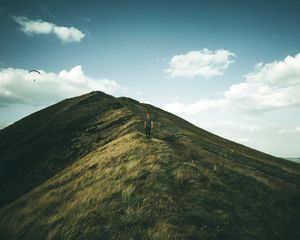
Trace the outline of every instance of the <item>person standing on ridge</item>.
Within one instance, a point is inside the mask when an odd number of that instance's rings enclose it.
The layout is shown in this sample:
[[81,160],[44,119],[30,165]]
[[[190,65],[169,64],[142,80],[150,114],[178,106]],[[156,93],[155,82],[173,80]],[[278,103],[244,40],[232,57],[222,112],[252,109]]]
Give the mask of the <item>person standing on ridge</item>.
[[144,128],[146,132],[146,138],[150,140],[151,136],[151,130],[154,126],[153,122],[150,116],[150,115],[149,111],[146,116],[146,118],[144,122]]

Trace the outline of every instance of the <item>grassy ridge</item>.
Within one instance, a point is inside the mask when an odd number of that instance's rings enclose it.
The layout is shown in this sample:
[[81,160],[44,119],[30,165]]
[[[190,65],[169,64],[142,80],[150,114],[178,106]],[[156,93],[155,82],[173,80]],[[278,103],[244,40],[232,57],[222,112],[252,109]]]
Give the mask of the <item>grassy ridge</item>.
[[[144,105],[126,98],[110,99],[111,105],[119,107],[111,108],[109,104],[88,121],[82,122],[85,135],[79,130],[71,142],[72,150],[91,144],[89,151],[81,155],[77,153],[77,158],[69,163],[22,196],[12,201],[0,210],[0,236],[6,239],[296,239],[299,235],[298,220],[300,215],[299,202],[300,198],[299,185],[300,168],[297,164],[281,160],[221,138],[200,129],[173,115],[148,105]],[[144,113],[150,110],[156,118],[156,127],[153,138],[150,142],[145,139],[141,127]],[[98,102],[93,95],[84,100],[94,107],[85,113],[78,111],[73,112],[84,116],[94,109]],[[87,140],[98,133],[91,143]],[[85,102],[81,102],[83,109],[87,110]],[[73,109],[79,109],[76,102]]]
[[0,190],[0,207],[8,204],[40,184],[94,149],[98,144],[102,144],[110,139],[114,128],[122,123],[110,122],[109,127],[105,121],[108,114],[122,108],[122,104],[114,98],[103,93],[94,92],[76,98],[68,99],[33,114],[0,131],[0,183],[1,181]]

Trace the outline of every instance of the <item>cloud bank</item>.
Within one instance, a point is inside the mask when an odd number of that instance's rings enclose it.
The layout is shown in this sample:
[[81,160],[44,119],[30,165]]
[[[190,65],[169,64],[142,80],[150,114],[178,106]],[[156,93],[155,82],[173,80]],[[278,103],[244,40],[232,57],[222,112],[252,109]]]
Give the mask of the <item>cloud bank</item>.
[[214,76],[223,75],[224,70],[228,68],[230,64],[234,62],[231,58],[235,56],[235,54],[227,50],[223,49],[219,49],[215,51],[210,50],[205,48],[205,49],[198,51],[191,51],[185,54],[173,56],[169,63],[169,68],[165,69],[165,73],[172,77],[194,78],[199,76],[209,78]]
[[216,108],[221,108],[225,106],[226,105],[226,101],[222,99],[218,100],[200,100],[190,104],[186,104],[178,102],[171,103],[164,106],[164,109],[167,111],[174,113],[180,113],[188,115],[193,114],[195,114],[199,112],[210,110]]
[[41,106],[67,98],[77,96],[89,92],[99,90],[111,94],[117,91],[121,91],[122,87],[115,81],[106,79],[95,79],[85,75],[80,65],[78,65],[69,70],[63,70],[58,73],[40,71],[41,75],[34,73],[29,73],[27,70],[21,69],[8,68],[0,70],[0,107],[7,106],[13,104],[25,104],[35,106]]
[[236,111],[255,112],[270,111],[278,109],[293,107],[300,107],[300,53],[293,57],[288,55],[284,60],[265,64],[261,63],[255,65],[254,71],[245,75],[245,81],[241,83],[232,85],[229,89],[225,91],[222,99],[207,99],[188,104],[185,104],[177,102],[165,105],[165,109],[174,113],[195,114],[199,112],[217,108]]
[[22,31],[28,35],[41,34],[53,34],[57,37],[64,43],[76,42],[80,42],[85,36],[85,34],[83,33],[78,29],[74,27],[70,27],[58,26],[56,24],[40,20],[41,19],[35,20],[31,20],[25,17],[21,16],[13,16],[13,18],[21,27],[21,31]]
[[271,63],[257,65],[254,71],[245,75],[246,81],[242,83],[232,85],[229,90],[224,93],[225,98],[233,109],[252,111],[267,111],[296,106],[300,106],[300,53],[293,57],[288,55],[283,61],[275,61]]

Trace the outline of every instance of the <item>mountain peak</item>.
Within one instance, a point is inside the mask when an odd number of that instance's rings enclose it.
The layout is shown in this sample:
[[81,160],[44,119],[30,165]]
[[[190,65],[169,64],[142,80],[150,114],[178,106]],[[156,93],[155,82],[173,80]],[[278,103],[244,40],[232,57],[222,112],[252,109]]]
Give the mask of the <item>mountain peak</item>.
[[[98,91],[63,101],[35,113],[0,131],[0,178],[1,182],[0,209],[0,237],[4,239],[207,239],[296,239],[299,232],[296,221],[299,217],[299,185],[300,165],[274,157],[217,136],[199,128],[176,116],[148,104],[143,104],[133,99],[122,97],[117,98]],[[151,141],[147,140],[144,135],[143,122],[146,112],[151,112],[154,122]]]

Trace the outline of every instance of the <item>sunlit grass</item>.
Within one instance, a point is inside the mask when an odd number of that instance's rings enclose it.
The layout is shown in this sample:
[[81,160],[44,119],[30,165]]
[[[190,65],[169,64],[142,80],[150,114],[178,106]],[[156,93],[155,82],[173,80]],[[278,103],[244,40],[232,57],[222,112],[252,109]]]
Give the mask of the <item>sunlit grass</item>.
[[286,165],[279,160],[215,136],[197,128],[176,117],[155,108],[151,108],[160,122],[159,129],[153,129],[153,138],[150,142],[146,140],[140,125],[141,119],[137,113],[145,111],[150,106],[130,103],[126,98],[123,105],[116,110],[108,111],[93,120],[86,128],[86,132],[97,131],[108,138],[104,139],[93,134],[95,142],[89,143],[87,133],[77,136],[72,144],[80,149],[85,144],[93,144],[92,150],[67,166],[46,181],[18,199],[0,210],[0,234],[8,239],[147,239],[155,240],[181,239],[292,239],[298,233],[296,220],[299,216],[299,180],[300,168],[295,164]]

